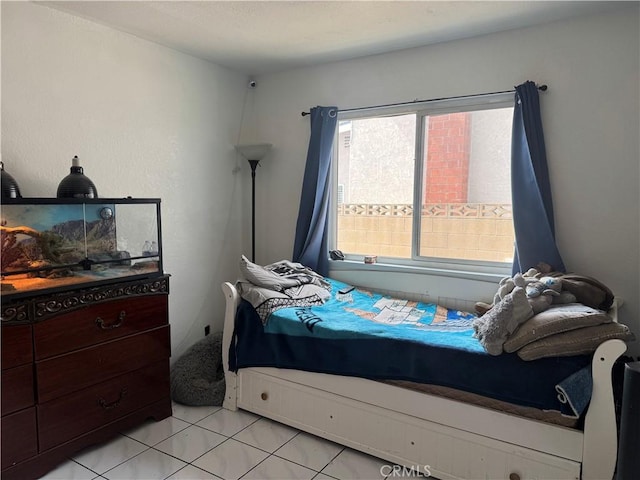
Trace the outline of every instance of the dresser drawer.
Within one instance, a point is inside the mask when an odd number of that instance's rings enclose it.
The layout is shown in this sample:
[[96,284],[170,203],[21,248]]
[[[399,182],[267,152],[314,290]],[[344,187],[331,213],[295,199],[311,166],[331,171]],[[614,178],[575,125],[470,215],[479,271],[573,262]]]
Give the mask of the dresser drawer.
[[6,415],[13,412],[30,406],[34,404],[33,371],[33,364],[28,364],[2,371],[1,382],[1,407],[2,415]]
[[[165,359],[164,361],[118,377],[58,399],[38,405],[38,423],[40,450],[44,451],[109,423],[140,408],[153,403],[169,395],[169,362]],[[75,419],[71,423],[70,418]]]
[[168,295],[154,295],[137,297],[91,305],[53,318],[39,323],[34,326],[34,340],[35,356],[37,360],[68,352],[88,346],[123,337],[168,324]]
[[37,455],[37,438],[36,417],[35,406],[27,409],[8,415],[2,417],[0,423],[1,449],[1,468],[4,469],[14,464],[31,457]]
[[13,325],[9,326],[3,325],[1,331],[1,354],[2,370],[32,362],[33,357],[32,338],[32,334],[31,325]]
[[169,325],[144,333],[130,336],[93,347],[75,351],[71,353],[36,362],[37,391],[39,403],[47,402],[63,395],[97,384],[114,377],[143,367],[170,357],[170,344]]

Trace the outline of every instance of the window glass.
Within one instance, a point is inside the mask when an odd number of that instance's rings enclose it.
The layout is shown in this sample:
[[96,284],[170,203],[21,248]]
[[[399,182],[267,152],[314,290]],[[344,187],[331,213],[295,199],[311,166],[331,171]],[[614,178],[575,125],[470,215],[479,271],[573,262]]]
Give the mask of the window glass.
[[510,169],[512,102],[476,103],[468,105],[457,104],[448,109],[446,104],[418,110],[347,118],[341,119],[336,143],[337,161],[337,178],[335,247],[353,258],[366,255],[377,255],[393,263],[395,258],[401,262],[452,261],[465,264],[512,263],[514,238],[511,208]]

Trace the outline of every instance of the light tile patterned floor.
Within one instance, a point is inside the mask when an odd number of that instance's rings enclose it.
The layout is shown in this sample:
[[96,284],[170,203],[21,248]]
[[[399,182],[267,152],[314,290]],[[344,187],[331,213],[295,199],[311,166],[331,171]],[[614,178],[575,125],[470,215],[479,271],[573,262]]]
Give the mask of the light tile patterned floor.
[[159,422],[150,421],[135,429],[123,432],[120,436],[107,443],[84,450],[46,475],[43,479],[78,480],[104,479],[115,480],[203,480],[208,479],[223,480],[382,480],[389,471],[388,462],[353,450],[244,411],[233,412],[216,407],[188,407],[174,403],[173,416]]

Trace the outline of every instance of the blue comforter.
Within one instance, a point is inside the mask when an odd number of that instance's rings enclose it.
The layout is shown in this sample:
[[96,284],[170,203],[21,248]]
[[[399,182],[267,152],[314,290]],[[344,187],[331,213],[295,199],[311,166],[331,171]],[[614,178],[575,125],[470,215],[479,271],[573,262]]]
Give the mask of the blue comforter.
[[590,356],[548,358],[526,362],[518,358],[516,354],[488,355],[473,334],[473,315],[429,304],[396,300],[368,290],[357,289],[345,294],[338,293],[346,284],[330,279],[332,298],[323,305],[281,308],[270,314],[263,323],[250,302],[242,301],[238,309],[234,339],[230,352],[230,369],[255,366],[269,366],[376,379],[404,380],[447,386],[525,406],[571,413],[558,401],[555,386],[590,363]]

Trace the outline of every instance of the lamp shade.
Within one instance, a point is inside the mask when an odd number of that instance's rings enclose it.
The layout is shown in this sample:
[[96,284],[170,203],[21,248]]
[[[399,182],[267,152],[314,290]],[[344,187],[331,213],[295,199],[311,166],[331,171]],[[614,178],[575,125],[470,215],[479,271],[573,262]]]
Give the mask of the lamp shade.
[[4,170],[3,162],[0,161],[1,179],[1,194],[2,198],[21,198],[19,187],[15,179],[9,173]]
[[57,198],[98,198],[98,193],[96,188],[92,181],[83,173],[83,169],[79,164],[79,160],[77,156],[74,156],[72,160],[72,166],[70,169],[70,174],[63,178],[58,186],[57,193]]
[[250,160],[254,160],[258,161],[262,159],[268,152],[271,148],[272,144],[263,143],[265,144],[258,144],[236,145],[235,147],[236,151],[242,155],[245,159]]

